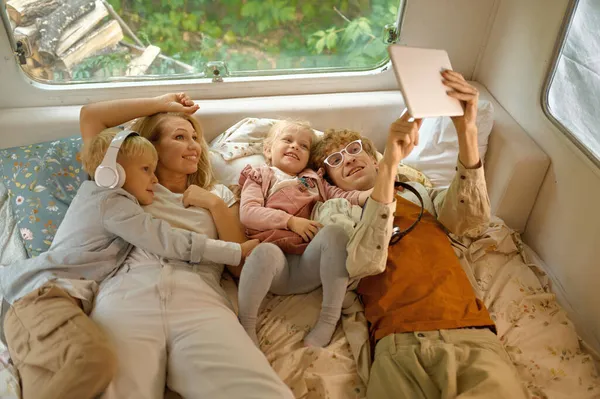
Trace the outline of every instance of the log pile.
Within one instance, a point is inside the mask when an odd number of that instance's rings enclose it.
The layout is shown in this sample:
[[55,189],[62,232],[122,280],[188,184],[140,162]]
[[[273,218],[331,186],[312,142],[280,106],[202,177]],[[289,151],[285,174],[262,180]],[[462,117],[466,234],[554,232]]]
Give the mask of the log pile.
[[[131,60],[124,73],[127,77],[144,75],[153,62],[175,61],[159,53],[161,48],[151,45],[145,46],[105,0],[7,0],[6,7],[16,40],[28,43],[29,54],[26,69],[32,77],[43,80],[55,80],[55,74],[60,73],[64,80],[70,80],[75,67],[88,58],[102,54],[120,53],[125,52],[129,54]],[[194,67],[176,61],[175,65],[184,72],[194,72]],[[133,45],[123,42],[126,35],[138,45]]]

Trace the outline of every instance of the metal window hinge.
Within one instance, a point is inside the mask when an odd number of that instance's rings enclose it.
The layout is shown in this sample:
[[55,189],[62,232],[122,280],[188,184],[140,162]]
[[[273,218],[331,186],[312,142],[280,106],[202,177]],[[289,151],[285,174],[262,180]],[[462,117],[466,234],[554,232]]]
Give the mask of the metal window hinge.
[[212,77],[212,82],[223,82],[223,78],[229,76],[229,72],[226,63],[221,61],[214,61],[206,63],[205,68],[205,77]]
[[21,65],[25,65],[27,62],[27,58],[31,57],[31,47],[27,39],[21,39],[16,41],[16,48],[14,52],[16,57],[17,57],[19,62]]
[[399,33],[398,28],[396,24],[388,24],[384,26],[383,38],[383,42],[386,44],[394,44],[398,42],[399,40]]

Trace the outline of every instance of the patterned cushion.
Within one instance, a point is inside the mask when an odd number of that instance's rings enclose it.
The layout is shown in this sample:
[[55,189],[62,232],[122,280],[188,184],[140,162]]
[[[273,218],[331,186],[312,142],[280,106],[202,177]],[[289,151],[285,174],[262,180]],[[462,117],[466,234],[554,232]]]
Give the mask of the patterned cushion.
[[63,218],[68,207],[82,182],[87,179],[87,174],[82,170],[79,152],[82,142],[80,136],[73,136],[59,140],[26,146],[0,150],[0,174],[8,189],[19,229],[27,252],[30,257],[36,256],[48,249],[59,225]]

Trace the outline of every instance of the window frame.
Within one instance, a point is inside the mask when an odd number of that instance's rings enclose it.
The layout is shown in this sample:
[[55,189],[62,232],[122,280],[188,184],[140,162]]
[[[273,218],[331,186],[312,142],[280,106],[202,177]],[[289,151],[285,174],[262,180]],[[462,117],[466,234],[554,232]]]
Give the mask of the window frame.
[[554,50],[551,58],[551,62],[547,76],[543,87],[541,99],[541,104],[543,112],[548,119],[597,167],[600,168],[600,157],[593,153],[578,137],[576,133],[572,131],[560,122],[552,113],[549,103],[549,98],[551,86],[554,80],[558,67],[559,60],[566,43],[569,32],[579,5],[580,0],[570,0],[568,5],[566,11]]
[[[219,92],[219,86],[209,89],[216,84],[228,83],[233,84],[248,83],[253,86],[260,84],[270,86],[270,82],[276,82],[274,86],[281,86],[283,81],[293,86],[313,80],[330,83],[341,81],[338,86],[362,76],[374,82],[373,75],[390,75],[389,71],[391,64],[389,57],[370,69],[346,70],[335,69],[327,72],[326,68],[315,68],[315,72],[305,72],[301,69],[296,70],[290,69],[280,72],[268,70],[245,71],[241,74],[230,71],[230,75],[223,78],[223,82],[213,82],[212,78],[206,76],[202,73],[189,77],[176,76],[169,78],[169,76],[159,77],[153,76],[132,78],[122,77],[112,80],[94,82],[76,81],[72,82],[50,83],[44,80],[36,79],[25,72],[19,63],[16,53],[17,49],[17,43],[12,31],[7,11],[5,7],[0,10],[0,18],[4,27],[4,31],[12,53],[14,57],[20,77],[26,84],[47,92],[51,91],[57,94],[63,92],[67,94],[76,90],[121,89],[127,88],[132,89],[154,87],[172,88],[177,86],[178,91],[184,90],[190,92],[189,87],[205,86],[200,91]],[[402,27],[408,0],[398,0],[398,12],[395,22],[398,37],[396,43],[400,40]],[[379,83],[374,90],[379,90],[390,87],[390,79],[387,77],[378,79]],[[267,94],[258,90],[244,97],[255,96],[273,95],[278,93]],[[282,93],[282,95],[291,94],[309,94],[304,89],[298,92]],[[207,98],[226,98],[237,97],[233,95],[225,95],[225,97],[217,96],[210,96]],[[340,87],[339,92],[352,92],[357,90],[345,90]],[[4,34],[0,32],[0,42]],[[325,92],[317,90],[314,94]],[[388,83],[382,87],[383,81]]]

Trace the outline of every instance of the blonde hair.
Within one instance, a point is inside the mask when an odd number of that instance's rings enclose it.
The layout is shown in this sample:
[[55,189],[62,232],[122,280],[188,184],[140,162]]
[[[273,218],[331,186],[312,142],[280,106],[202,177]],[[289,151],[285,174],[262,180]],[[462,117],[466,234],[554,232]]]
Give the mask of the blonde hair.
[[[104,130],[93,138],[89,143],[85,145],[81,154],[83,169],[93,178],[96,170],[103,160],[107,150],[116,134],[122,129],[118,128],[110,128]],[[119,150],[117,159],[124,157],[130,159],[145,156],[151,156],[155,164],[158,160],[158,156],[155,148],[148,140],[140,136],[129,135],[122,144]]]
[[197,120],[191,116],[183,113],[160,113],[138,119],[133,125],[131,129],[137,132],[143,137],[147,139],[154,144],[160,140],[164,124],[167,118],[172,117],[178,117],[190,122],[193,128],[200,137],[198,141],[201,147],[201,152],[198,161],[197,172],[188,175],[187,184],[189,186],[193,184],[205,189],[211,189],[216,182],[209,156],[209,148],[203,136],[202,128]]
[[266,155],[265,149],[271,148],[275,140],[279,134],[288,129],[295,128],[295,132],[306,131],[310,133],[311,137],[311,145],[314,144],[317,139],[317,137],[309,122],[300,120],[282,120],[275,123],[270,129],[263,143],[263,153],[266,159],[267,164],[271,165],[271,158]]
[[352,142],[361,139],[363,149],[372,159],[377,160],[376,149],[371,140],[365,137],[362,137],[360,133],[354,131],[343,129],[344,130],[328,129],[320,139],[312,146],[310,162],[311,167],[316,170],[325,166],[324,161],[332,152],[339,151],[339,149]]

